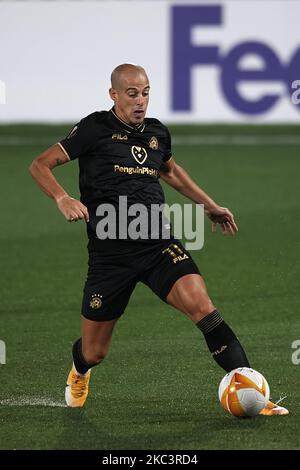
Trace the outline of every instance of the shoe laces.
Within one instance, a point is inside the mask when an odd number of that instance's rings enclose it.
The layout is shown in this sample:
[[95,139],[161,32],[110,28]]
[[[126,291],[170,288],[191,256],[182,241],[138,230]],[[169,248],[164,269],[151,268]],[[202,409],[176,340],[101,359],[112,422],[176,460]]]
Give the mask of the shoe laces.
[[278,405],[282,402],[287,398],[287,395],[283,396],[280,395],[280,396],[279,400],[274,403],[277,405]]
[[84,394],[86,390],[87,382],[88,377],[84,376],[85,375],[81,376],[76,374],[74,374],[72,380],[72,394],[74,397],[75,398],[81,398]]

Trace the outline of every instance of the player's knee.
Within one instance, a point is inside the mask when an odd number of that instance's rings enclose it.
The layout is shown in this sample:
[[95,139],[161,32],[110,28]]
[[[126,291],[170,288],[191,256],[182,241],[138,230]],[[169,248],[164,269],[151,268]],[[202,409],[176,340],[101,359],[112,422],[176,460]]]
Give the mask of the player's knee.
[[196,298],[190,300],[188,308],[188,312],[190,317],[196,321],[198,321],[212,312],[215,308],[211,300],[208,296],[203,296]]
[[215,308],[210,298],[208,296],[207,299],[201,305],[200,310],[202,315],[205,316],[211,313]]

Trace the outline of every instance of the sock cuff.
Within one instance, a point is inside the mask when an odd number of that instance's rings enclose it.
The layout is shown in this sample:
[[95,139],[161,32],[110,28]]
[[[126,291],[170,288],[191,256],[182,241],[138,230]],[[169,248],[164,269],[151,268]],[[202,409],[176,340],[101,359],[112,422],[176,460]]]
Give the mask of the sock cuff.
[[223,321],[223,319],[219,313],[218,310],[215,310],[209,314],[199,321],[196,325],[202,332],[205,335],[209,333],[219,326]]

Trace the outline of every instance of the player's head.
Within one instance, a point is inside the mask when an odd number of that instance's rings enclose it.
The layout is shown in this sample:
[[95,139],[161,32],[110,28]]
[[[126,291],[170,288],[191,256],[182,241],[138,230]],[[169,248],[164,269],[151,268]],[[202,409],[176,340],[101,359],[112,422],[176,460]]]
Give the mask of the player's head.
[[130,64],[121,64],[114,69],[111,75],[111,87],[109,91],[110,96],[114,102],[117,115],[123,120],[132,125],[140,124],[144,119],[149,101],[149,81],[146,72],[141,66]]

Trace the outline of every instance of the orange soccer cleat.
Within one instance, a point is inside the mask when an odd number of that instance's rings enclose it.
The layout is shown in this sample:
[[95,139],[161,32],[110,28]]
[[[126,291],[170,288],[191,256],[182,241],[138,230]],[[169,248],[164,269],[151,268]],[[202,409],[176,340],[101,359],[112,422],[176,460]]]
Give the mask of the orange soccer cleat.
[[289,411],[285,408],[281,406],[278,405],[278,404],[281,400],[277,403],[275,403],[275,404],[270,401],[269,400],[265,408],[262,409],[259,414],[262,415],[268,416],[279,415],[283,416],[289,414]]
[[85,375],[78,374],[73,364],[73,366],[68,377],[65,392],[65,401],[69,407],[83,407],[88,395],[88,390],[90,378],[91,370],[89,370]]

